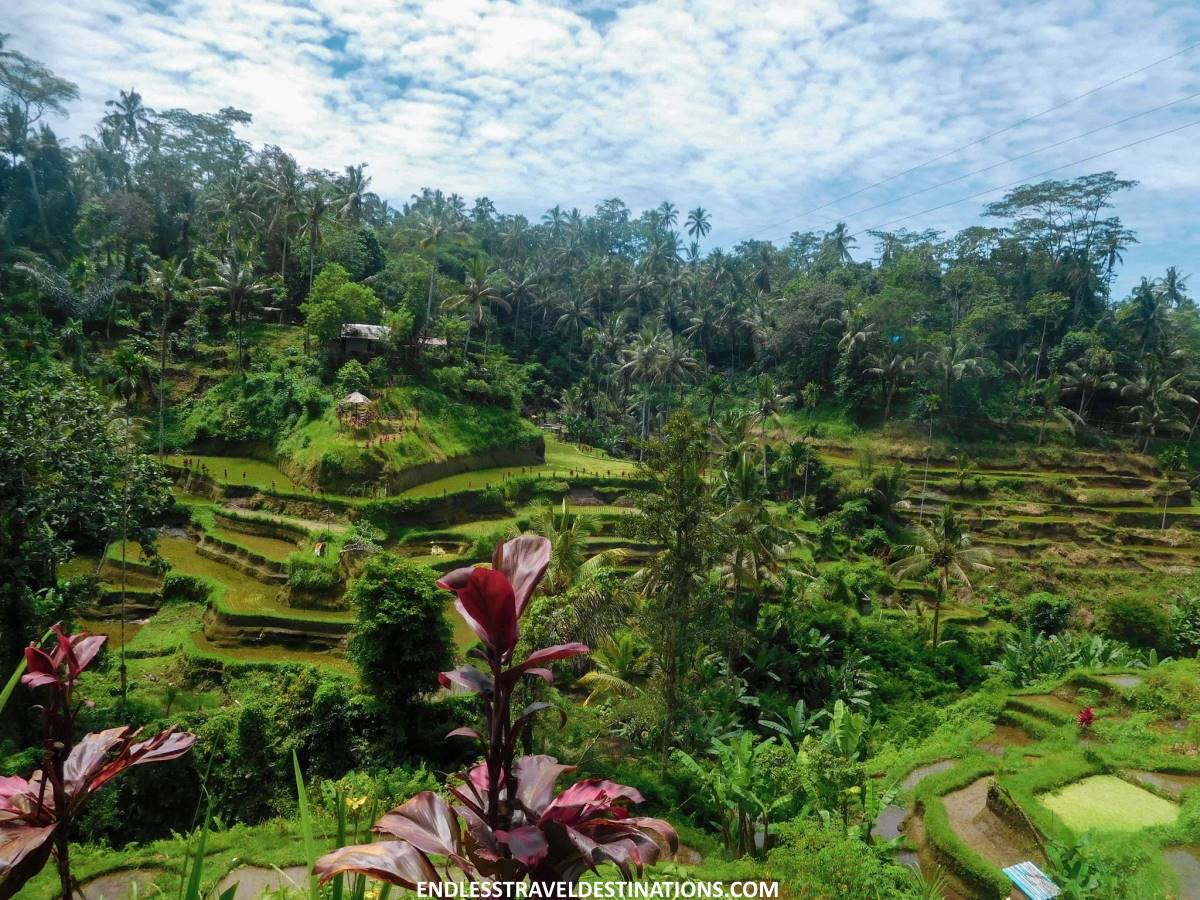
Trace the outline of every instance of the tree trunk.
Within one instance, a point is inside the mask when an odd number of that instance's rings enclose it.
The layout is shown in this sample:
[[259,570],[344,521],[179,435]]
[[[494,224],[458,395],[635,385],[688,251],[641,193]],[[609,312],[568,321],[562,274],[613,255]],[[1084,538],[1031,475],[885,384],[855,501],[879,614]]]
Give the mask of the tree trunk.
[[1034,382],[1036,383],[1040,374],[1040,365],[1044,350],[1045,340],[1048,324],[1048,316],[1044,318],[1043,327],[1041,334],[1037,359],[1035,365]]
[[167,358],[167,322],[169,311],[168,293],[164,290],[162,317],[160,336],[160,365],[158,390],[159,396],[159,430],[158,441],[160,462],[165,458],[164,445],[165,413],[165,369]]
[[29,178],[33,198],[39,221],[48,250],[51,239],[44,208],[40,194],[40,189],[31,159],[27,154],[25,161],[25,165]]

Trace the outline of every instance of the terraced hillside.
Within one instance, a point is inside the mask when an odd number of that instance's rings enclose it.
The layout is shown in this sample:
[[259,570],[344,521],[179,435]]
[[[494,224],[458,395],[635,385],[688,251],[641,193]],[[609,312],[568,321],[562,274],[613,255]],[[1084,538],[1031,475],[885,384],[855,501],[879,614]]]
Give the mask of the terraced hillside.
[[[342,650],[355,613],[341,599],[357,558],[344,550],[355,530],[370,522],[381,545],[440,571],[482,559],[496,537],[531,527],[540,504],[562,502],[593,519],[585,553],[621,549],[620,566],[629,572],[655,548],[636,545],[621,533],[634,465],[546,437],[546,460],[539,465],[484,468],[435,479],[388,497],[372,499],[303,489],[278,467],[258,459],[181,454],[168,459],[184,523],[161,534],[154,569],[130,546],[125,581],[130,641],[170,594],[162,574],[191,576],[203,585],[204,614],[178,645],[188,655],[242,663],[283,660],[346,669]],[[879,443],[864,447],[825,440],[815,451],[845,482],[900,463],[906,467],[907,494],[898,512],[905,523],[928,519],[950,503],[962,513],[977,542],[992,551],[997,570],[976,586],[1002,585],[1006,591],[1054,590],[1085,599],[1102,590],[1106,596],[1143,592],[1158,579],[1173,583],[1196,572],[1200,513],[1185,485],[1174,484],[1165,498],[1162,479],[1146,457],[1076,454],[1065,460],[1037,454],[962,466],[950,458],[923,458]],[[99,571],[105,596],[85,624],[109,632],[119,611],[120,547],[111,547],[105,562],[78,559],[64,574]],[[976,607],[949,605],[946,619],[986,627],[987,614]],[[295,585],[305,569],[320,564],[329,582],[315,588]],[[811,566],[812,551],[801,544],[792,554],[797,565]],[[451,615],[460,647],[474,639]],[[905,589],[910,597],[924,590],[915,583]],[[313,555],[320,543],[327,556]]]
[[843,477],[885,470],[899,462],[904,468],[907,492],[896,513],[907,523],[935,518],[947,504],[955,507],[975,542],[991,551],[997,572],[980,583],[999,585],[1015,595],[1027,590],[1054,590],[1084,601],[1102,591],[1109,597],[1144,591],[1149,582],[1175,582],[1193,575],[1200,569],[1200,509],[1186,481],[1165,479],[1149,457],[1132,454],[1073,452],[1067,456],[1030,450],[1001,459],[959,461],[893,450],[883,443],[857,447],[832,441],[821,445],[821,457]]
[[[1072,844],[1082,837],[1129,859],[1127,877],[1136,890],[1130,896],[1195,897],[1200,854],[1183,838],[1185,821],[1200,808],[1200,771],[1193,729],[1154,706],[1171,676],[1165,665],[1154,669],[1082,673],[1010,693],[988,694],[987,711],[932,736],[923,746],[877,759],[872,789],[886,804],[878,811],[873,833],[877,840],[898,841],[905,861],[918,865],[932,878],[940,867],[951,874],[945,897],[1008,897],[1010,885],[1000,869],[1029,859],[1045,867],[1048,847]],[[1094,710],[1095,723],[1081,727],[1076,718],[1084,707]]]
[[[102,581],[102,597],[83,622],[88,629],[110,634],[118,644],[121,587],[124,580],[127,619],[124,637],[141,668],[178,653],[193,660],[240,664],[294,662],[348,671],[342,651],[355,613],[341,597],[359,559],[347,547],[356,527],[371,529],[380,546],[442,571],[483,558],[496,535],[528,528],[540,502],[565,499],[569,509],[586,512],[598,524],[587,543],[590,553],[625,545],[617,525],[630,507],[613,504],[630,490],[634,465],[547,438],[546,460],[538,465],[487,468],[432,480],[389,498],[371,499],[302,489],[275,465],[258,459],[194,454],[168,457],[181,523],[160,532],[156,558],[146,558],[137,544],[126,547],[122,580],[122,547],[110,546],[105,560],[79,557],[63,570],[64,578],[96,573]],[[163,602],[184,599],[198,603],[191,618],[160,621]],[[475,640],[458,616],[450,615],[457,642],[464,648]],[[329,576],[329,583],[314,587],[299,576],[316,564]],[[629,565],[648,548],[629,548]]]

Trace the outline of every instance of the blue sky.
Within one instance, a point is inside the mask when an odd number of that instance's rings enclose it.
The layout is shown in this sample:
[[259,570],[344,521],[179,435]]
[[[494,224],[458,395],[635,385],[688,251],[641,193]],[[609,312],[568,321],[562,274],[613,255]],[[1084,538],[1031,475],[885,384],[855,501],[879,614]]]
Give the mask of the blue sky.
[[[337,167],[366,160],[375,190],[398,203],[426,184],[472,197],[486,193],[502,209],[536,217],[553,204],[586,208],[617,195],[637,210],[669,198],[684,210],[700,204],[712,211],[714,227],[707,244],[732,244],[749,235],[783,241],[792,229],[820,229],[843,217],[855,233],[1199,119],[1200,97],[1008,164],[1004,160],[1200,92],[1200,48],[991,140],[811,215],[801,214],[1200,41],[1200,4],[1119,0],[893,0],[883,3],[824,0],[584,0],[307,0],[300,2],[229,0],[6,0],[0,22],[14,45],[79,83],[82,97],[59,132],[74,139],[92,127],[119,88],[137,87],[151,107],[211,110],[231,104],[254,114],[249,139],[280,144],[309,166]],[[1200,126],[1054,174],[1062,177],[1110,168],[1141,183],[1116,209],[1143,241],[1127,254],[1120,290],[1173,264],[1188,272],[1199,270]],[[896,223],[911,228],[956,229],[973,221],[997,192]],[[864,209],[998,163],[994,169],[868,212]]]

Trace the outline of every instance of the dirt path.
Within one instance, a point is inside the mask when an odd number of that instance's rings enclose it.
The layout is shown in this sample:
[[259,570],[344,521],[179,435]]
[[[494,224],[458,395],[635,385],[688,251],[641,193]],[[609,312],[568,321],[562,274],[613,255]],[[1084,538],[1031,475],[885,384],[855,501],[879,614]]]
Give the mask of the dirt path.
[[161,896],[161,892],[153,882],[162,873],[155,870],[123,870],[104,875],[90,881],[82,886],[83,896],[89,900],[124,900],[131,895],[133,888],[136,884],[139,898],[149,898]]
[[990,775],[979,779],[966,788],[947,794],[942,798],[951,827],[961,840],[988,861],[1000,868],[1026,860],[1033,860],[1041,864],[1034,842],[994,814],[986,805]]
[[275,892],[283,888],[291,890],[306,889],[307,879],[307,866],[295,866],[277,870],[272,868],[254,867],[242,867],[231,872],[218,884],[218,895],[237,884],[234,900],[256,900],[265,892]]

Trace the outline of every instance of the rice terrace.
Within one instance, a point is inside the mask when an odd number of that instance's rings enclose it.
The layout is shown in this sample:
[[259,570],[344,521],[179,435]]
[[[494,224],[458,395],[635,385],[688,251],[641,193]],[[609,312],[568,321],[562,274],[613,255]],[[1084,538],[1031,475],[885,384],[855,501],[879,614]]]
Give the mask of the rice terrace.
[[1199,178],[1189,155],[1200,94],[1200,16],[1191,4],[1156,0],[1135,11],[1105,0],[1081,10],[1034,3],[693,3],[653,0],[187,4],[13,0],[0,18],[0,899],[387,900],[445,890],[659,889],[664,896],[749,896],[764,886],[796,900],[1200,899],[1200,313],[1195,290]]

